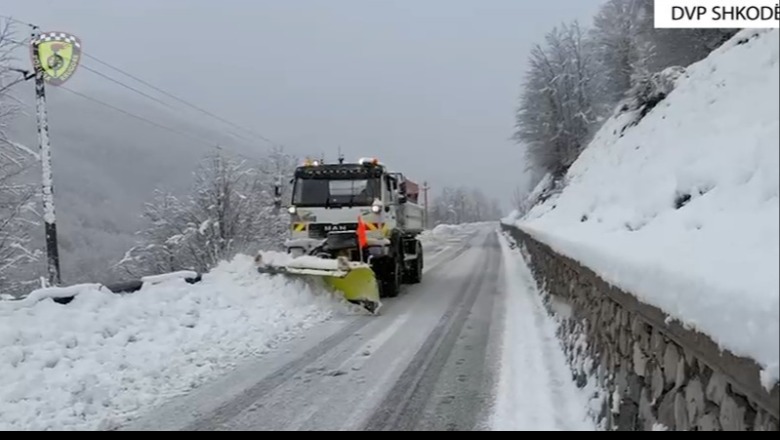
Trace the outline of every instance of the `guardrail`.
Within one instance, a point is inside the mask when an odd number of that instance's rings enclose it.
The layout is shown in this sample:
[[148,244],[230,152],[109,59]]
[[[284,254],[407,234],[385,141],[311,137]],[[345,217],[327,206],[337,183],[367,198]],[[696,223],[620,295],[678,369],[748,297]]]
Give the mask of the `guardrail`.
[[[202,280],[202,274],[194,272],[183,275],[175,276],[178,274],[182,274],[182,272],[176,272],[178,273],[164,274],[138,279],[122,281],[115,283],[101,285],[113,294],[130,294],[141,290],[144,284],[151,283],[161,280],[173,278],[183,279],[186,283],[195,284]],[[66,294],[50,297],[54,302],[65,305],[70,303],[75,298],[76,294],[70,295]],[[18,298],[18,301],[24,300],[25,298]]]
[[[553,313],[552,301],[566,303],[572,312],[570,317],[562,317],[559,333],[579,386],[594,378],[606,396],[600,413],[595,415],[608,429],[629,430],[650,430],[662,425],[671,430],[777,430],[780,417],[780,393],[776,383],[770,391],[762,386],[761,367],[752,360],[722,350],[706,335],[686,328],[659,309],[638,301],[635,296],[605,282],[594,272],[578,262],[558,253],[519,228],[502,223],[502,228],[522,249],[539,285],[548,293],[548,310]],[[588,342],[582,345],[583,335]]]

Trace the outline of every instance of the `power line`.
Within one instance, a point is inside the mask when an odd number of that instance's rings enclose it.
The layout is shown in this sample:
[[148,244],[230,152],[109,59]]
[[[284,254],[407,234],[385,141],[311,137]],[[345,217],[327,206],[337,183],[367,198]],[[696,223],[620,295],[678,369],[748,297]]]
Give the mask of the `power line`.
[[16,40],[9,38],[5,38],[4,40],[14,44],[14,45],[19,46],[25,46],[29,44],[31,39],[32,38],[26,38],[25,40],[21,41]]
[[175,110],[175,108],[166,102],[163,101],[146,93],[121,82],[90,67],[86,65],[82,64],[81,67],[82,68],[99,76],[109,81],[122,87],[138,94],[162,105],[170,109]]
[[208,143],[195,136],[177,129],[163,125],[110,104],[61,85],[57,88],[68,92],[91,102],[113,110],[133,118],[144,122],[175,134],[189,138],[209,147],[213,147],[215,144]]
[[[217,115],[181,98],[134,75],[124,70],[83,51],[83,55],[102,65],[120,73],[188,107],[219,121],[235,128],[241,130],[274,146],[279,146],[280,144],[263,135]],[[26,25],[35,28],[39,28],[36,25],[15,19],[9,16],[0,15],[1,18],[5,18],[11,21]],[[129,86],[124,85],[122,86],[128,88]]]
[[[86,70],[103,78],[104,79],[142,96],[168,108],[175,111],[178,109],[166,102],[129,85],[91,67],[87,65],[81,64],[81,67]],[[253,142],[253,139],[247,137],[236,133],[229,133],[228,134],[236,137],[246,142]],[[18,41],[9,39],[8,41],[14,44],[21,45],[29,44],[29,39],[22,41]],[[12,83],[2,88],[4,90],[16,84]]]
[[[98,99],[66,87],[59,86],[68,92],[94,103],[111,109],[125,115],[173,133],[182,136],[195,140],[203,145],[212,146],[217,145],[217,143],[212,144],[204,141],[200,138],[183,131],[158,123],[115,106],[107,103]],[[173,110],[178,110],[166,102],[137,89],[88,66],[82,65],[83,68],[109,81],[147,98]],[[6,90],[15,85],[24,81],[24,78],[3,87],[0,91]],[[260,160],[257,158],[253,158],[234,151],[233,154],[251,160]],[[252,140],[234,133],[227,133],[238,137],[245,141],[252,142]],[[33,108],[17,98],[12,97],[20,104],[28,108]],[[9,41],[15,44],[22,45],[28,43],[9,39]]]
[[[121,81],[114,78],[86,65],[82,64],[82,68],[99,76],[113,83],[164,106],[176,112],[178,109],[166,102],[160,99],[148,94]],[[246,142],[252,143],[255,140],[235,133],[228,132],[228,134],[237,137]]]
[[[153,121],[95,98],[64,86],[57,87],[63,89],[70,93],[96,104],[109,108],[119,113],[141,121],[183,137],[196,141],[204,146],[213,147],[224,150],[230,150],[231,154],[252,161],[262,161],[263,159],[256,157],[252,157],[225,147],[225,146],[218,143],[210,143],[201,139],[195,135]],[[34,112],[35,108],[14,96],[8,94],[4,95],[11,98],[20,105]],[[34,117],[28,113],[21,113],[27,117]]]
[[[197,142],[210,148],[216,147],[220,149],[225,149],[225,146],[218,143],[212,143],[205,141],[199,137],[190,133],[155,122],[147,118],[140,116],[128,111],[80,92],[74,90],[62,85],[56,88],[64,90],[83,99],[110,109],[127,116],[141,121],[161,129]],[[263,159],[251,157],[236,151],[231,151],[231,153],[239,157],[253,161],[258,161]]]
[[[260,139],[274,146],[282,145],[263,135],[217,115],[146,81],[124,70],[85,52],[82,52],[83,56],[91,59],[97,63],[128,77],[147,87],[207,116],[229,125],[253,136],[253,138],[248,138],[237,133],[226,133],[236,137],[246,142],[253,142],[255,138]],[[133,118],[153,125],[170,132],[196,140],[201,143],[206,144],[202,139],[196,138],[185,132],[165,126],[112,105],[66,87],[59,86],[67,91],[99,105],[107,107]],[[126,84],[95,69],[81,64],[85,69],[111,82],[141,95],[170,109],[178,110],[168,103]],[[37,29],[37,25],[29,23],[1,14],[0,18],[5,18],[11,21]],[[20,45],[29,44],[29,39],[22,42],[11,41]],[[238,153],[234,154],[252,160],[258,160]]]
[[279,145],[279,144],[264,136],[249,129],[214,114],[168,92],[142,79],[87,53],[84,53],[84,56],[93,60],[98,63],[118,72],[176,101],[217,120],[244,131],[252,135],[273,145]]
[[0,18],[6,19],[12,22],[13,22],[31,27],[36,28],[37,28],[37,26],[33,24],[22,21],[21,21],[10,16],[2,15],[0,15]]

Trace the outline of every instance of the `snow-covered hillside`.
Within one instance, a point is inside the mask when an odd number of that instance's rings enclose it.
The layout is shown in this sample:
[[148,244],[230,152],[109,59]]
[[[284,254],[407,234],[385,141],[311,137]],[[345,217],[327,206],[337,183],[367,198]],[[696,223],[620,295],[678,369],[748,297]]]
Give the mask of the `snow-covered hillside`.
[[308,284],[257,274],[251,257],[240,256],[205,275],[202,282],[192,285],[176,278],[146,286],[138,293],[120,296],[101,290],[99,285],[81,285],[74,300],[66,306],[41,298],[56,296],[51,292],[33,293],[25,301],[0,301],[0,430],[33,430],[110,429],[140,411],[149,409],[168,398],[187,391],[225,372],[244,358],[263,352],[314,324],[326,320],[335,312],[345,309],[325,291],[317,291]]
[[520,227],[561,252],[586,264],[608,281],[614,283],[679,320],[703,332],[737,355],[750,356],[765,367],[764,381],[767,386],[778,379],[780,339],[778,228],[780,223],[778,194],[780,115],[778,110],[779,46],[778,30],[744,30],[707,58],[689,67],[676,83],[676,88],[635,126],[628,126],[638,115],[630,112],[617,115],[606,123],[566,175],[566,188],[532,210],[517,222]]

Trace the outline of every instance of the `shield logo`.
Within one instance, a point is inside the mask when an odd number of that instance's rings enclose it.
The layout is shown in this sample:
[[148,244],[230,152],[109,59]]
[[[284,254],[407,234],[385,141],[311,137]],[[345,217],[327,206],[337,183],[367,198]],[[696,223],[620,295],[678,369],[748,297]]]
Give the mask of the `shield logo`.
[[60,85],[67,81],[73,74],[78,66],[81,58],[81,42],[77,37],[63,32],[50,32],[43,33],[36,39],[32,41],[32,57],[35,68],[43,71],[45,81],[50,84],[56,86]]

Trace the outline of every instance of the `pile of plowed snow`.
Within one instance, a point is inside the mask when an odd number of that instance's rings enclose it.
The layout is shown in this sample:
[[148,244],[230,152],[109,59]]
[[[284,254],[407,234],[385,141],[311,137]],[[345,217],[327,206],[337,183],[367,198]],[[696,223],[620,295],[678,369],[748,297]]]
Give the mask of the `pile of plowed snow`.
[[67,295],[78,294],[69,305],[60,305],[48,298],[60,296],[54,291],[35,293],[23,301],[0,301],[0,430],[78,430],[111,429],[142,410],[147,410],[166,399],[189,390],[227,371],[242,359],[262,353],[316,323],[326,320],[343,306],[325,291],[319,292],[305,283],[257,274],[251,257],[240,256],[203,276],[202,282],[192,285],[179,278],[160,280],[131,295],[114,295],[95,285],[84,285],[68,289]]
[[453,225],[449,224],[441,224],[436,226],[431,230],[424,230],[418,237],[427,255],[434,254],[452,246],[460,244],[470,236],[480,229],[491,223],[486,222],[482,223],[470,223]]
[[607,280],[704,333],[735,354],[753,358],[764,367],[763,378],[766,387],[778,379],[780,341],[778,268],[780,251],[778,190],[780,122],[778,106],[779,50],[780,42],[778,30],[744,30],[704,60],[692,65],[676,80],[676,88],[633,127],[638,115],[627,111],[609,120],[570,169],[563,191],[535,207],[517,225],[562,253],[589,266]]

